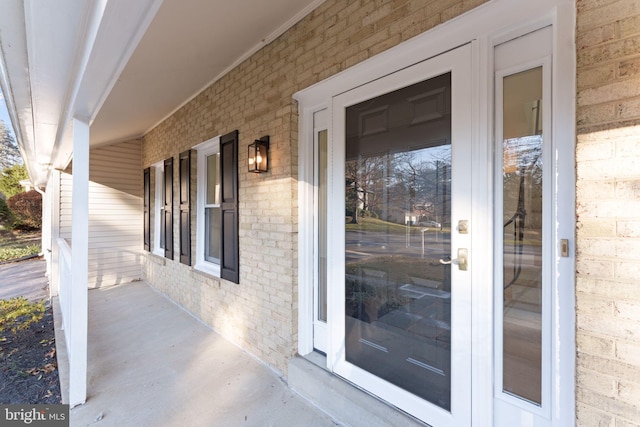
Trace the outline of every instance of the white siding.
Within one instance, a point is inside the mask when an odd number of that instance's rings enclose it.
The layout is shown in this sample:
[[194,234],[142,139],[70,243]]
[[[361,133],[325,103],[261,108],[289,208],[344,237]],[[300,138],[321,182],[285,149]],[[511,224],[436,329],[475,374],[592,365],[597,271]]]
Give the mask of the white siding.
[[[142,226],[142,195],[141,144],[138,140],[92,149],[90,153],[89,220],[88,287],[94,288],[128,282],[141,279]],[[60,209],[59,224],[60,236],[70,242],[72,231],[71,205],[72,201],[72,164],[60,176]]]
[[59,223],[59,229],[60,237],[68,240],[69,244],[71,243],[72,207],[72,182],[71,167],[68,167],[65,171],[60,173],[60,200]]
[[141,279],[142,227],[142,193],[141,144],[138,140],[92,149],[90,155],[89,220],[89,288],[107,286]]

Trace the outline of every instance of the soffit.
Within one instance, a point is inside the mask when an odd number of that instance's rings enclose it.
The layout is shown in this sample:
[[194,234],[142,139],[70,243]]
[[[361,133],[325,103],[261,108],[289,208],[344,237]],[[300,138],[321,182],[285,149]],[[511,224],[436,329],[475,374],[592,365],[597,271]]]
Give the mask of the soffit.
[[141,137],[222,75],[281,34],[325,0],[57,0],[53,2],[34,0],[1,0],[0,5],[0,80],[18,142],[32,180],[37,185],[45,185],[50,168],[64,168],[73,156],[72,126],[74,118],[91,124],[91,146]]
[[241,0],[230,1],[226,0],[203,1],[199,0],[165,0],[103,104],[91,127],[92,144],[103,144],[142,136],[242,60],[276,37],[320,4],[324,0],[271,0],[267,1]]

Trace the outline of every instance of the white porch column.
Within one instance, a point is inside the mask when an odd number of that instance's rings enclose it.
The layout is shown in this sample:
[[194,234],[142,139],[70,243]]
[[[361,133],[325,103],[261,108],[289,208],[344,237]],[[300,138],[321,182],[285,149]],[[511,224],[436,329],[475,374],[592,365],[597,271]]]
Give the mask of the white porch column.
[[[42,199],[42,210],[41,233],[41,251],[44,257],[46,266],[46,276],[51,283],[51,264],[52,242],[51,236],[52,208],[52,197],[50,191],[44,191],[35,186],[36,191],[40,192]],[[50,297],[51,295],[51,285],[50,287]]]
[[50,236],[50,243],[51,253],[48,262],[50,265],[49,270],[50,296],[55,297],[59,295],[60,286],[59,281],[59,265],[60,261],[57,241],[60,236],[60,172],[57,170],[52,170],[47,183],[46,193],[49,201],[51,235]]
[[50,277],[51,269],[50,270],[51,247],[51,193],[39,190],[42,197],[42,213],[41,236],[41,248],[46,264],[46,273],[47,277]]
[[72,209],[72,236],[71,243],[72,262],[71,271],[72,281],[70,302],[71,306],[69,357],[69,402],[71,407],[85,403],[86,399],[87,379],[87,344],[88,322],[88,245],[89,149],[89,124],[74,117],[73,124]]

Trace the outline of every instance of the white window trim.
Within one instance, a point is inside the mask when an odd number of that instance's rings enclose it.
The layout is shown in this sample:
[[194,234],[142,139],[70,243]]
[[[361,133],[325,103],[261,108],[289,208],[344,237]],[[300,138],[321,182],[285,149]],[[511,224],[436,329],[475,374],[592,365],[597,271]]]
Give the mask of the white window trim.
[[164,206],[164,202],[163,198],[164,192],[164,162],[160,161],[152,165],[155,169],[155,185],[154,212],[154,233],[153,254],[164,257],[164,248],[160,246],[160,239],[162,223],[162,210]]
[[207,167],[206,160],[207,156],[220,152],[220,136],[215,137],[193,147],[197,152],[197,210],[196,241],[196,255],[194,269],[216,277],[220,277],[220,265],[207,261],[204,256],[205,250],[205,209],[207,174]]

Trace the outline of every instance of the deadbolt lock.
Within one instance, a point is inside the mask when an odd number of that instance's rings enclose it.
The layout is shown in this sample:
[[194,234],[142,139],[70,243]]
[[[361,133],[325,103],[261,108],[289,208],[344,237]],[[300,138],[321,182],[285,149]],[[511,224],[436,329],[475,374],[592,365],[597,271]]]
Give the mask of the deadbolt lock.
[[466,248],[459,248],[458,251],[458,255],[457,262],[459,270],[463,271],[467,271],[468,267],[468,249]]

